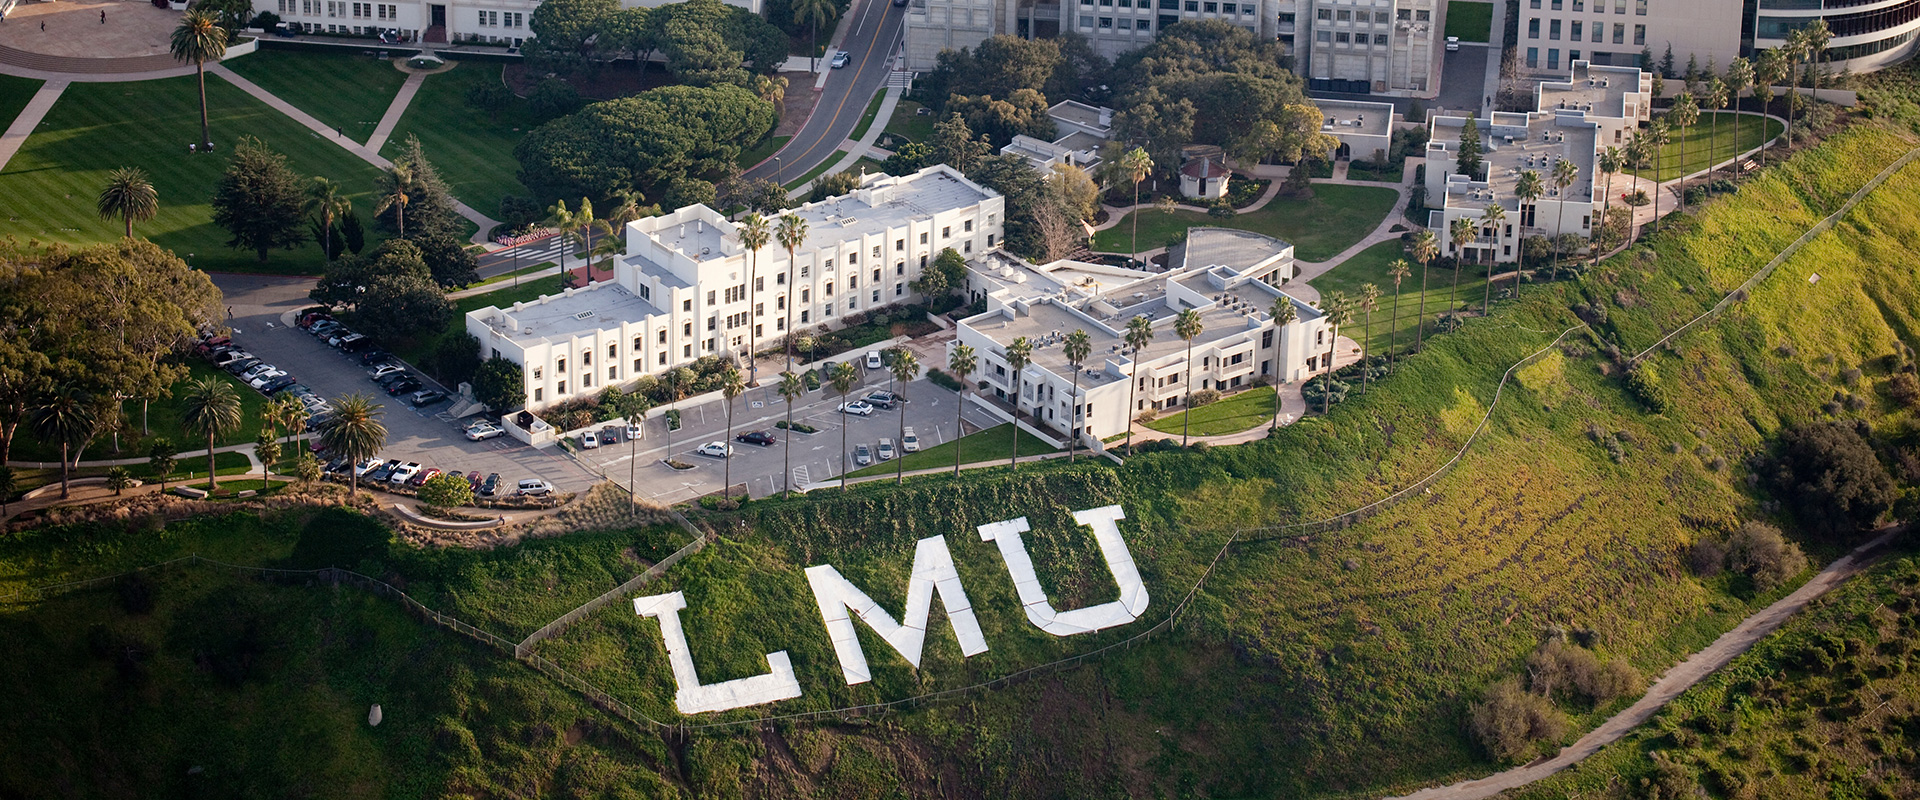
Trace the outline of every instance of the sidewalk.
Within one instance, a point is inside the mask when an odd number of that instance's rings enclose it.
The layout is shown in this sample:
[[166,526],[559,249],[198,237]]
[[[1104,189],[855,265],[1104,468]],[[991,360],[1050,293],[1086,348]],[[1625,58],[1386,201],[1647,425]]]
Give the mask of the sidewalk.
[[46,81],[0,137],[0,170],[4,168],[42,121],[70,83],[65,78],[55,78]]
[[[853,168],[861,158],[866,156],[883,131],[902,95],[902,89],[890,87],[885,90],[885,94],[876,114],[861,139],[847,150],[849,154],[820,174],[823,175],[837,173]],[[798,198],[810,191],[816,178],[792,190],[788,195]]]

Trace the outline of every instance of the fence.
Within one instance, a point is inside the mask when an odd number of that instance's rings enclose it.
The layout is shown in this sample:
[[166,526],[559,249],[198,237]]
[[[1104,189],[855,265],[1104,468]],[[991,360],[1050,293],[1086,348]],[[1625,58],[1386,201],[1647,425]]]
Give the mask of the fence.
[[[575,621],[663,575],[666,570],[687,556],[702,551],[711,539],[706,535],[697,535],[695,539],[633,578],[572,610],[535,631],[513,648],[516,657],[525,658],[534,644],[557,634]],[[677,512],[672,512],[684,523],[691,525]]]

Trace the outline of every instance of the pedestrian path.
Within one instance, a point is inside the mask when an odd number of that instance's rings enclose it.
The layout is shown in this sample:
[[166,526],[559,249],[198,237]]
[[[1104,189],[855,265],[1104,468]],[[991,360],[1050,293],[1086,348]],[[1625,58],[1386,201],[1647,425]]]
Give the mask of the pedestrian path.
[[64,79],[49,79],[44,83],[25,107],[0,137],[0,170],[4,168],[42,121],[70,83]]
[[427,73],[416,72],[409,75],[381,119],[366,146],[372,152],[377,153],[382,149],[425,80]]

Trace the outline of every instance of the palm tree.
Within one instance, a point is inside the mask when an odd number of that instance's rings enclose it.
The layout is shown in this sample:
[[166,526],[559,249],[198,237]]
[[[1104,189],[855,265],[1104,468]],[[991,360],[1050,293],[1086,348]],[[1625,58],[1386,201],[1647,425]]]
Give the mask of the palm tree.
[[160,491],[165,492],[166,483],[176,466],[177,447],[167,437],[156,437],[149,440],[149,471],[160,480]]
[[777,109],[782,108],[786,92],[790,84],[788,79],[784,77],[757,75],[752,79],[750,89],[757,97],[770,103]]
[[110,220],[117,215],[124,221],[124,237],[132,238],[133,222],[150,220],[158,213],[157,193],[145,172],[138,168],[118,168],[109,173],[107,185],[100,192],[97,202],[97,210],[102,220]]
[[1128,349],[1131,362],[1130,375],[1129,405],[1127,411],[1127,442],[1128,456],[1132,455],[1131,437],[1138,406],[1135,399],[1139,384],[1143,379],[1140,373],[1142,351],[1153,339],[1152,319],[1143,314],[1130,318],[1124,332],[1124,341]]
[[1188,307],[1175,316],[1174,329],[1177,336],[1186,342],[1186,375],[1184,379],[1183,418],[1183,447],[1187,446],[1192,407],[1191,402],[1193,390],[1191,384],[1192,363],[1191,358],[1191,342],[1202,333],[1203,325],[1201,316],[1197,310]]
[[1657,225],[1660,219],[1660,196],[1662,192],[1662,184],[1658,177],[1662,170],[1664,149],[1671,141],[1669,125],[1663,120],[1655,120],[1650,124],[1646,134],[1646,144],[1651,155],[1655,160],[1656,179],[1654,183],[1653,203],[1654,207],[1654,220]]
[[1830,28],[1825,18],[1820,16],[1805,28],[1801,29],[1802,43],[1810,52],[1812,85],[1813,93],[1812,100],[1817,101],[1817,95],[1820,83],[1821,63],[1826,48],[1832,37]]
[[1073,391],[1072,397],[1073,411],[1070,415],[1070,419],[1072,431],[1069,437],[1069,463],[1073,462],[1078,439],[1082,428],[1080,424],[1081,406],[1078,388],[1080,371],[1081,366],[1091,354],[1091,346],[1090,336],[1082,329],[1077,329],[1065,337],[1063,353],[1074,372]]
[[1480,223],[1491,230],[1493,242],[1487,250],[1487,275],[1483,301],[1483,314],[1490,314],[1491,285],[1494,279],[1496,264],[1496,257],[1506,216],[1504,206],[1497,202],[1488,205],[1484,210]]
[[792,289],[798,286],[798,275],[795,259],[795,251],[806,242],[808,231],[807,221],[795,214],[783,214],[774,234],[776,242],[787,251],[789,257],[787,273],[789,290],[785,299],[786,312],[785,331],[787,371],[792,371],[794,351],[792,329],[792,312],[795,294]]
[[791,497],[791,472],[790,459],[793,429],[793,405],[806,391],[805,383],[799,375],[789,371],[781,373],[781,379],[777,390],[786,402],[786,438],[783,456],[783,470],[785,477],[783,484],[783,495]]
[[731,485],[730,479],[732,434],[735,404],[735,399],[746,389],[741,375],[737,368],[728,366],[719,377],[721,391],[726,402],[727,421],[725,438],[722,442],[723,468],[723,497],[730,499]]
[[[1552,170],[1551,178],[1558,191],[1559,203],[1556,224],[1556,231],[1563,231],[1565,209],[1569,203],[1568,188],[1579,178],[1579,170],[1571,160],[1561,159],[1555,165]],[[1556,268],[1563,257],[1561,246],[1562,236],[1557,234],[1554,238],[1556,251]],[[1519,282],[1516,275],[1516,294]]]
[[197,72],[202,132],[201,144],[210,143],[210,135],[204,75],[205,62],[221,60],[227,50],[228,32],[218,25],[218,15],[207,9],[195,8],[188,11],[171,35],[170,53],[176,60],[194,63]]
[[809,25],[811,29],[810,72],[818,73],[816,57],[818,53],[817,32],[821,24],[831,24],[839,12],[839,8],[833,0],[794,0],[789,8],[795,22]]
[[[1735,143],[1734,150],[1736,154],[1740,152],[1740,134],[1742,119],[1737,110],[1739,102],[1739,93],[1753,85],[1755,71],[1752,62],[1744,57],[1736,58],[1728,65],[1725,80],[1726,91],[1721,107],[1735,109],[1735,114],[1733,118]],[[1764,118],[1761,126],[1764,133]]]
[[1006,359],[1013,374],[1013,392],[1010,398],[1013,411],[1011,468],[1017,469],[1018,445],[1018,434],[1019,402],[1024,370],[1031,361],[1033,346],[1027,337],[1022,336],[1013,340],[1007,348]]
[[[977,367],[975,352],[969,345],[957,344],[950,353],[948,366],[961,387],[957,390],[955,438],[960,438],[963,424],[962,416],[965,405],[965,389],[968,377]],[[959,474],[961,467],[961,457],[960,448],[956,446],[955,476]]]
[[[1641,180],[1640,174],[1642,165],[1650,155],[1647,134],[1641,131],[1637,131],[1628,138],[1624,152],[1625,164],[1631,168],[1634,178],[1634,191],[1644,191],[1639,188]],[[1629,238],[1637,238],[1637,234]],[[1637,217],[1637,210],[1633,216]]]
[[1788,33],[1779,49],[1783,54],[1785,62],[1785,76],[1789,90],[1787,97],[1786,140],[1790,147],[1792,140],[1791,133],[1795,107],[1799,101],[1798,89],[1800,82],[1800,59],[1808,50],[1805,27]]
[[209,470],[209,494],[217,490],[216,462],[214,449],[217,438],[240,427],[242,420],[242,403],[232,384],[214,377],[207,377],[189,382],[182,402],[182,421],[184,429],[205,435]]
[[[685,367],[669,370],[663,378],[668,388],[669,404],[677,403],[685,389],[686,375],[691,374]],[[670,468],[673,467],[672,450],[672,436],[679,414],[678,409],[671,409],[664,419],[667,439],[667,451],[666,461]]]
[[1393,296],[1390,329],[1389,348],[1389,359],[1397,347],[1398,300],[1401,282],[1411,275],[1411,264],[1403,257],[1390,263],[1388,275],[1393,281]]
[[1143,148],[1136,147],[1122,156],[1119,163],[1122,173],[1133,183],[1134,197],[1133,209],[1129,212],[1132,217],[1132,251],[1129,255],[1131,260],[1138,253],[1137,238],[1139,185],[1156,168],[1153,161]]
[[[1760,102],[1762,117],[1760,121],[1763,137],[1766,123],[1765,115],[1773,97],[1773,84],[1781,79],[1785,66],[1784,54],[1778,49],[1761,50],[1753,65],[1753,93]],[[1773,138],[1764,138],[1762,144],[1762,161],[1764,162],[1767,147]]]
[[[1681,180],[1687,175],[1687,129],[1698,122],[1698,104],[1692,93],[1684,92],[1677,96],[1668,113],[1666,119],[1679,141],[1681,153]],[[1680,198],[1682,211],[1685,205],[1684,192],[1680,192]]]
[[[637,392],[622,394],[615,404],[615,410],[627,423],[633,429],[639,429],[652,405],[652,401],[647,396]],[[629,471],[630,517],[638,516],[638,504],[632,500],[636,496],[637,478],[637,441],[639,437],[631,435],[631,429],[628,438],[630,444]]]
[[305,204],[307,212],[318,215],[322,226],[323,236],[322,244],[324,256],[329,263],[337,255],[331,251],[332,235],[336,218],[343,218],[352,212],[351,202],[343,193],[339,184],[323,176],[315,176],[311,180],[306,193]]
[[565,259],[571,249],[565,245],[575,242],[576,216],[567,206],[563,198],[548,208],[548,216],[540,223],[545,227],[558,231],[563,245],[559,251],[561,274],[566,275]]
[[1453,220],[1450,224],[1449,231],[1455,259],[1453,284],[1449,294],[1448,314],[1458,313],[1457,290],[1462,265],[1465,260],[1465,246],[1477,236],[1476,223],[1471,218],[1461,217]]
[[283,405],[278,415],[280,421],[286,426],[287,436],[287,443],[290,447],[294,440],[304,429],[305,425],[311,414],[308,408],[303,402],[287,393],[283,393],[275,399]]
[[347,459],[357,467],[350,473],[350,495],[357,490],[358,463],[375,456],[386,444],[387,430],[379,419],[383,413],[383,405],[372,401],[369,396],[356,393],[336,400],[333,416],[321,433],[321,440],[326,449]]
[[1439,248],[1437,236],[1429,229],[1423,229],[1415,237],[1412,251],[1416,261],[1420,263],[1422,271],[1422,286],[1418,306],[1418,316],[1416,327],[1416,351],[1423,348],[1425,315],[1424,304],[1428,288],[1429,267],[1432,260],[1438,256]]
[[1710,122],[1710,150],[1708,177],[1711,177],[1717,166],[1718,157],[1717,144],[1717,135],[1718,111],[1724,108],[1728,101],[1728,94],[1726,85],[1717,74],[1707,81],[1700,99],[1701,104],[1716,111],[1712,116]]
[[[1530,218],[1535,228],[1539,227],[1537,202],[1545,193],[1543,176],[1536,170],[1524,170],[1517,180],[1514,192],[1520,203],[1522,222],[1520,229],[1523,233],[1527,222]],[[1517,299],[1520,289],[1521,279],[1524,273],[1524,249],[1516,261],[1514,281],[1514,292]]]
[[[768,220],[756,212],[748,215],[737,229],[739,239],[743,247],[748,251],[750,259],[749,269],[750,315],[753,307],[753,300],[757,300],[759,291],[755,284],[757,273],[757,252],[768,243],[770,236]],[[754,354],[757,348],[757,339],[753,332],[757,325],[757,313],[749,320],[748,343],[745,356],[749,367],[749,385],[757,384],[757,365],[754,359]]]
[[404,221],[405,210],[411,201],[411,193],[414,183],[412,168],[408,164],[396,163],[390,165],[384,175],[384,181],[387,185],[376,203],[375,214],[383,214],[390,208],[395,211],[397,231],[400,237],[405,238]]
[[96,407],[90,394],[84,390],[71,386],[62,386],[55,389],[34,411],[34,429],[43,440],[59,443],[61,450],[61,500],[69,497],[69,482],[72,460],[69,456],[72,446],[85,440],[95,429],[97,422]]
[[842,361],[834,364],[829,371],[829,384],[841,396],[840,412],[842,419],[841,425],[843,442],[841,456],[846,467],[842,470],[842,489],[844,493],[847,488],[847,473],[852,471],[847,443],[847,395],[858,384],[858,374],[855,367],[849,362]]
[[575,240],[583,243],[588,253],[588,281],[592,282],[594,244],[593,237],[597,234],[613,234],[613,228],[604,220],[596,219],[590,200],[583,197],[572,217]]
[[[1274,300],[1270,313],[1276,330],[1284,338],[1284,329],[1298,320],[1298,312],[1291,297],[1283,294]],[[1277,352],[1274,361],[1275,367],[1274,422],[1273,427],[1278,429],[1281,404],[1279,387],[1282,377],[1280,369],[1283,360]],[[1396,264],[1405,265],[1404,259],[1396,262]],[[1397,308],[1397,291],[1396,293],[1396,310]],[[1396,278],[1396,288],[1398,283]]]
[[1368,345],[1370,338],[1371,312],[1376,309],[1378,299],[1381,293],[1378,287],[1372,283],[1366,283],[1361,286],[1358,302],[1358,308],[1365,313],[1365,321],[1363,327],[1363,337],[1361,341],[1361,360],[1362,392],[1365,393],[1370,376],[1370,366],[1368,362]]
[[[899,441],[903,443],[905,438],[904,413],[907,400],[904,396],[906,385],[920,374],[920,366],[916,356],[909,350],[902,348],[897,350],[889,366],[892,376],[897,381],[896,402],[899,414]],[[896,478],[897,485],[904,482],[904,454],[896,460],[897,473]]]
[[1351,321],[1352,310],[1348,300],[1343,293],[1333,292],[1328,295],[1324,304],[1325,319],[1331,328],[1329,339],[1329,350],[1325,375],[1325,393],[1323,399],[1323,415],[1330,413],[1331,395],[1331,385],[1334,371],[1335,349],[1337,343],[1339,328]]
[[[1611,190],[1611,182],[1615,173],[1619,171],[1623,165],[1624,156],[1620,148],[1609,146],[1598,157],[1597,166],[1606,176],[1605,186],[1603,192],[1603,213],[1601,221],[1590,232],[1590,243],[1601,226],[1607,225],[1610,218]],[[1597,265],[1600,248],[1596,245],[1590,246],[1590,255],[1593,263]]]

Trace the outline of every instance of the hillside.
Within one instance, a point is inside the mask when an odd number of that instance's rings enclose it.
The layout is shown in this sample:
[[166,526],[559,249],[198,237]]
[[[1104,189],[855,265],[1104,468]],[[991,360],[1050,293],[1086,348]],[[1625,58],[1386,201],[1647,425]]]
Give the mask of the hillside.
[[[1797,156],[1575,282],[1526,286],[1524,298],[1440,338],[1365,396],[1251,446],[1143,455],[1127,463],[1028,466],[750,504],[737,518],[709,518],[726,535],[647,590],[685,592],[692,653],[708,683],[766,672],[765,652],[788,651],[805,696],[771,705],[678,720],[659,624],[613,603],[535,650],[654,718],[702,726],[666,732],[627,726],[535,673],[345,589],[256,584],[193,567],[155,582],[156,611],[130,616],[112,586],[10,607],[1,637],[29,656],[0,669],[0,700],[49,720],[129,719],[144,745],[91,774],[54,776],[31,765],[90,760],[120,738],[117,731],[48,723],[0,731],[0,788],[25,795],[109,796],[208,759],[238,769],[208,719],[242,730],[307,730],[320,751],[289,736],[244,766],[253,775],[272,762],[295,793],[412,796],[594,796],[619,783],[623,796],[796,797],[1363,796],[1495,770],[1465,733],[1466,709],[1490,683],[1517,673],[1545,629],[1578,630],[1596,653],[1654,675],[1777,595],[1723,575],[1697,579],[1685,566],[1689,545],[1753,519],[1773,519],[1821,561],[1847,547],[1849,537],[1816,535],[1779,511],[1756,460],[1784,428],[1833,418],[1868,422],[1887,446],[1914,446],[1916,417],[1887,398],[1892,353],[1920,344],[1920,280],[1905,249],[1920,233],[1920,166],[1909,166],[1723,316],[1653,355],[1671,404],[1659,414],[1624,389],[1612,352],[1636,353],[1714,303],[1916,142],[1865,123]],[[354,525],[333,516],[316,529],[297,519],[184,523],[159,534],[92,528],[45,531],[0,544],[0,585],[8,590],[198,551],[248,563],[344,563],[400,583],[426,604],[512,640],[621,579],[674,545],[665,531],[592,534],[478,554],[382,548],[300,554],[297,541]],[[847,687],[801,569],[829,563],[887,608],[899,609],[916,539],[945,536],[990,650],[966,659],[938,610],[917,670],[861,627],[873,682]],[[1071,530],[1071,511],[1122,504],[1121,529],[1153,599],[1140,621],[1088,636],[1051,637],[1026,624],[999,552],[973,526],[1025,515],[1040,581],[1061,609],[1109,601],[1116,591],[1090,536]],[[1473,436],[1510,365],[1544,350],[1508,384],[1484,431],[1456,468],[1408,501],[1347,527],[1287,527],[1349,511],[1426,477]],[[230,677],[200,636],[216,622],[272,632],[272,666]],[[93,622],[151,643],[145,688],[124,689],[86,645]],[[1127,646],[1009,682],[979,685],[1125,641]],[[1136,639],[1166,619],[1214,564],[1172,630]],[[393,727],[365,728],[365,704],[388,701]],[[1624,702],[1568,709],[1582,730]],[[259,609],[275,623],[234,621],[234,608]]]

